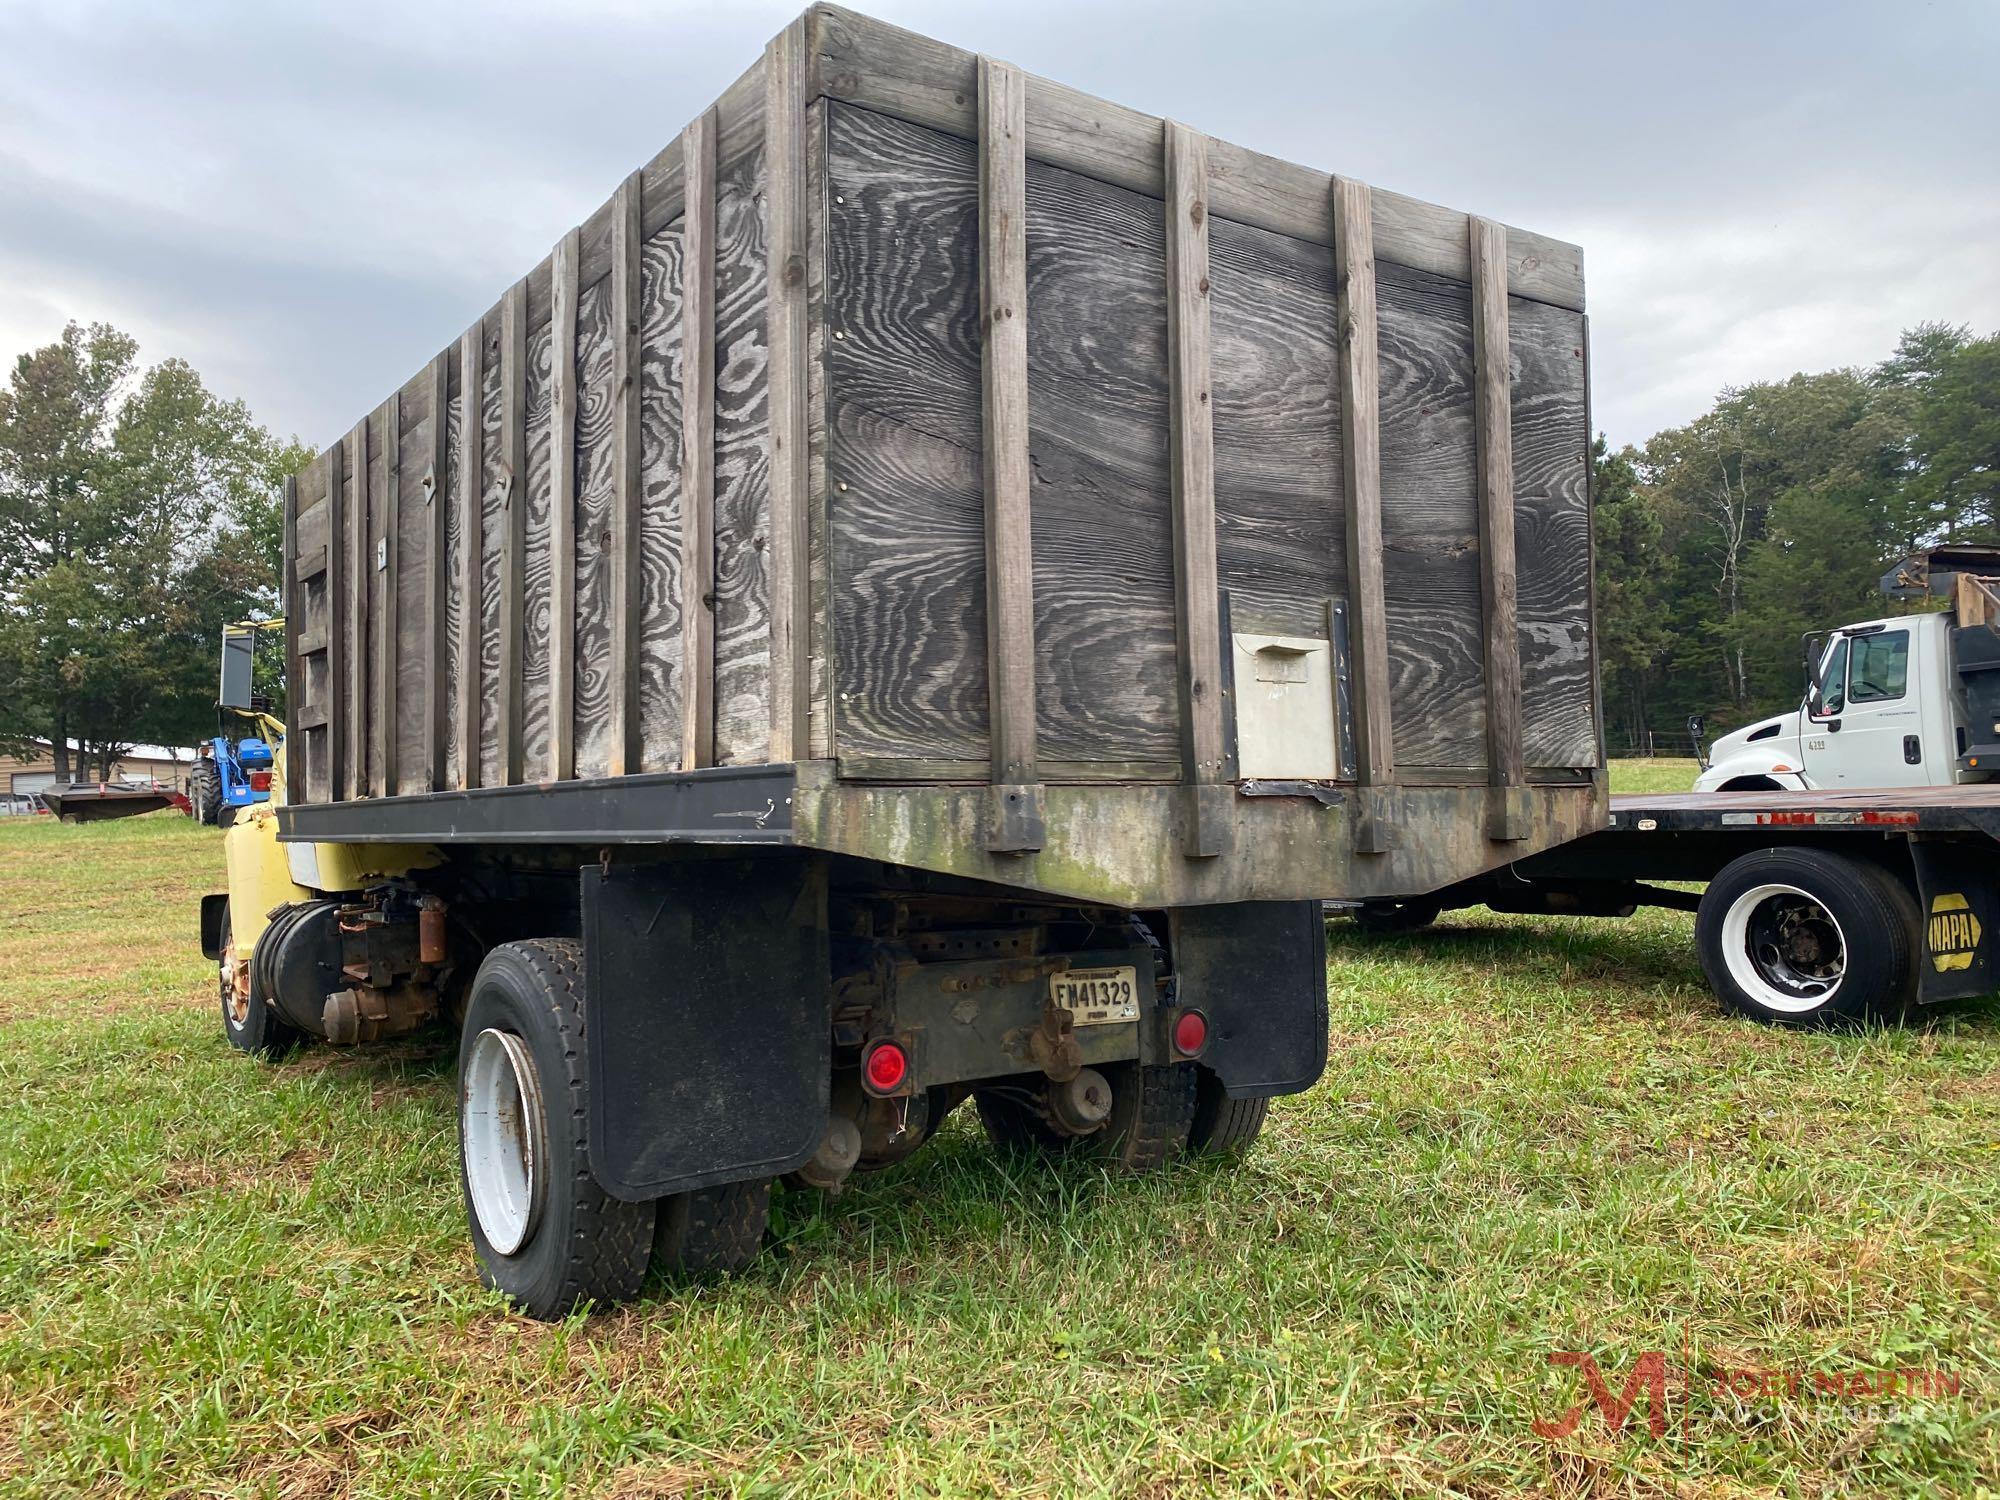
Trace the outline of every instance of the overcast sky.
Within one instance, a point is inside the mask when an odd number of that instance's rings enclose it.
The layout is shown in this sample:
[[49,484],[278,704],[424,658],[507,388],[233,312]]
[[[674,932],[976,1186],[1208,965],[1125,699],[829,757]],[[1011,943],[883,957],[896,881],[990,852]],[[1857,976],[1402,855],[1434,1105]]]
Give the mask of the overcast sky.
[[[1620,444],[1697,415],[1724,385],[1885,357],[1901,328],[1930,318],[2000,330],[1999,6],[1988,0],[1886,3],[1407,4],[872,0],[880,16],[1238,143],[1581,243],[1587,252],[1596,423]],[[180,355],[278,431],[325,445],[441,348],[744,69],[800,4],[692,5],[673,0],[487,4],[0,0],[0,359],[50,341],[68,319],[110,321],[140,337],[146,360]]]

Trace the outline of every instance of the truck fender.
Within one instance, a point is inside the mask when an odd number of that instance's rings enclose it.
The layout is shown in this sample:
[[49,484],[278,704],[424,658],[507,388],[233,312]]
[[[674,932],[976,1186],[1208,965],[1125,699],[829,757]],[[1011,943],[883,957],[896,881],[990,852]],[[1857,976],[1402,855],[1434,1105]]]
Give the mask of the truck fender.
[[1737,778],[1765,778],[1783,790],[1812,790],[1808,778],[1786,762],[1780,762],[1769,756],[1753,756],[1739,755],[1724,761],[1714,762],[1696,779],[1695,791],[1718,791]]

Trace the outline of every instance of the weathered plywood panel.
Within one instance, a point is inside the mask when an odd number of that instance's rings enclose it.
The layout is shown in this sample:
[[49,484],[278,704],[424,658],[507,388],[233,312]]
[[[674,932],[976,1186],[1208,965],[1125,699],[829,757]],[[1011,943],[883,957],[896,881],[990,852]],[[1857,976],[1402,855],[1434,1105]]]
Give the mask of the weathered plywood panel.
[[769,469],[767,443],[766,247],[760,149],[721,163],[717,181],[715,562],[716,764],[758,763],[767,759],[770,731]]
[[576,353],[575,478],[574,694],[575,774],[580,777],[609,775],[612,771],[614,718],[611,699],[613,575],[611,536],[614,483],[613,336],[610,279],[603,279],[582,292],[578,304]]
[[386,731],[394,744],[392,793],[411,794],[430,791],[431,750],[429,700],[430,666],[440,642],[430,611],[425,583],[430,569],[430,506],[440,502],[423,485],[434,459],[428,369],[403,392],[398,453],[394,550],[397,564],[389,584],[395,590],[398,639],[389,655],[393,665],[393,718]]
[[1041,756],[1051,761],[1179,761],[1169,449],[1164,217],[1160,202],[1066,171],[1031,162],[1027,187],[1029,370],[1033,497],[1036,655]]
[[466,392],[452,391],[446,407],[445,460],[435,504],[443,506],[443,595],[436,650],[443,675],[445,706],[444,741],[444,785],[448,788],[463,785],[462,740],[459,717],[463,711],[461,674],[468,657],[465,648],[469,630],[476,630],[476,622],[468,619],[464,570],[466,546],[477,538],[476,524],[469,529],[461,489],[461,437],[466,405]]
[[479,669],[483,690],[480,695],[479,785],[488,787],[506,784],[506,749],[504,738],[503,630],[506,618],[504,570],[512,566],[507,503],[508,479],[503,440],[504,394],[500,336],[488,337],[483,357],[479,417],[482,427],[482,476],[479,513],[480,555]]
[[1453,769],[1482,767],[1486,761],[1482,616],[1474,423],[1471,297],[1467,283],[1378,261],[1381,466],[1384,564],[1395,756],[1398,767]]
[[846,106],[828,110],[827,309],[827,461],[837,749],[841,755],[981,761],[988,755],[986,619],[978,298],[970,273],[978,254],[977,168],[971,143]]
[[554,409],[552,327],[546,322],[528,331],[526,341],[526,428],[525,505],[521,568],[524,630],[520,641],[522,681],[521,727],[524,775],[528,781],[552,776],[551,645],[558,623],[552,618],[553,516],[552,494],[553,468],[552,436]]
[[641,309],[640,406],[642,506],[640,534],[641,598],[638,699],[640,723],[641,769],[649,771],[680,769],[683,701],[681,631],[683,612],[682,590],[681,401],[683,343],[681,317],[684,237],[679,220],[644,243],[641,256]]
[[1327,628],[1326,599],[1346,598],[1336,290],[1332,249],[1226,220],[1211,221],[1210,256],[1217,560],[1221,588],[1228,594],[1233,630],[1323,637]]
[[1591,767],[1597,760],[1590,632],[1590,533],[1583,321],[1581,314],[1515,296],[1509,299],[1510,350],[1514,368],[1512,419],[1524,758],[1529,767]]

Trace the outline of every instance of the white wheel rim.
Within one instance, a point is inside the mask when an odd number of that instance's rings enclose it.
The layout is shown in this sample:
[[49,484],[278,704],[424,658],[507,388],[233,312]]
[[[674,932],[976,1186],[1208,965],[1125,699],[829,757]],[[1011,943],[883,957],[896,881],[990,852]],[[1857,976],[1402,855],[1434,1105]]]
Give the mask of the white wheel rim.
[[462,1083],[461,1139],[469,1196],[478,1224],[490,1248],[500,1255],[513,1255],[534,1233],[545,1197],[546,1160],[541,1094],[533,1059],[523,1039],[489,1027],[475,1038]]
[[1735,898],[1724,918],[1721,941],[1724,960],[1732,980],[1752,999],[1774,1012],[1797,1015],[1816,1011],[1832,1001],[1844,980],[1847,944],[1840,925],[1815,894],[1789,884],[1770,883],[1756,886]]

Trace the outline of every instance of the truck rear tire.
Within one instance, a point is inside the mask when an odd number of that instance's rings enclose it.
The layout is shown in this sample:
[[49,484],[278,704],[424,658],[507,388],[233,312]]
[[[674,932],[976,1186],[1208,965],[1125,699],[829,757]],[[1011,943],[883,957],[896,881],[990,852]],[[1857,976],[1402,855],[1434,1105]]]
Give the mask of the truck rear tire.
[[503,943],[488,954],[473,982],[459,1050],[459,1096],[462,1194],[483,1281],[538,1319],[559,1319],[584,1301],[607,1304],[629,1299],[639,1291],[654,1245],[656,1204],[623,1202],[606,1193],[591,1173],[587,1151],[588,1089],[583,1052],[583,967],[581,945],[571,939]]
[[769,1218],[771,1182],[766,1179],[727,1184],[673,1195],[659,1201],[651,1260],[665,1274],[693,1276],[733,1273],[746,1269],[760,1254]]
[[1808,848],[1759,849],[1727,865],[1708,886],[1698,909],[1696,932],[1700,961],[1712,989],[1727,1007],[1761,1022],[1801,1027],[1820,1027],[1897,1016],[1914,998],[1920,927],[1916,902],[1903,880],[1876,864]]
[[1357,926],[1371,935],[1386,935],[1419,931],[1432,925],[1442,913],[1442,903],[1422,898],[1403,902],[1373,900],[1364,902],[1351,910],[1350,915]]
[[990,1141],[998,1150],[1075,1157],[1093,1161],[1120,1175],[1134,1175],[1159,1169],[1187,1151],[1196,1108],[1197,1068],[1191,1064],[1152,1066],[1129,1062],[1100,1068],[1112,1087],[1112,1105],[1103,1126],[1087,1136],[1069,1136],[1056,1131],[1026,1097],[1033,1088],[980,1088],[974,1101]]
[[1267,1118],[1270,1102],[1269,1098],[1233,1099],[1228,1096],[1220,1079],[1206,1068],[1201,1068],[1198,1077],[1195,1108],[1189,1131],[1188,1152],[1194,1155],[1239,1155],[1249,1150],[1259,1136]]

